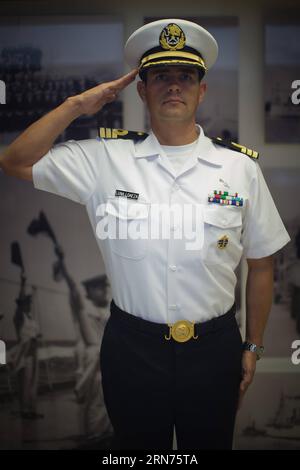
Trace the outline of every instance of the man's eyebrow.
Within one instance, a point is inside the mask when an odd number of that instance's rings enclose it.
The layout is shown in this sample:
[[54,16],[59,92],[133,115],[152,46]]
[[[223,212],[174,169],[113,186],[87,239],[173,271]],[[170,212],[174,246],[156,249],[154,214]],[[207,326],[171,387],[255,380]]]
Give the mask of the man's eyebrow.
[[152,71],[152,73],[156,74],[163,73],[170,73],[170,71],[164,68],[153,68]]
[[180,68],[180,73],[189,73],[187,74],[193,75],[197,74],[197,70],[193,68],[182,68],[181,70]]

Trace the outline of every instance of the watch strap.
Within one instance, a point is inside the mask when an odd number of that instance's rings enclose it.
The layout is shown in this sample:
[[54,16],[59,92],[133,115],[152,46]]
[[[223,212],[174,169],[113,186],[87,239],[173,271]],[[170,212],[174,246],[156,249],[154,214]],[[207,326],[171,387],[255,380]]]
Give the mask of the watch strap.
[[246,341],[243,344],[243,350],[246,351],[255,352],[257,360],[259,360],[263,354],[264,352],[264,346],[259,346],[254,343],[253,343]]

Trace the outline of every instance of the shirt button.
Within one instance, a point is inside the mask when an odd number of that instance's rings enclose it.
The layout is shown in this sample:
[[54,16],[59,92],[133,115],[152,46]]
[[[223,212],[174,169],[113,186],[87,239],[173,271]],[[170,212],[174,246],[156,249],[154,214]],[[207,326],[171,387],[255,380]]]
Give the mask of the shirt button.
[[176,271],[177,270],[177,266],[175,265],[170,265],[169,267],[172,271]]
[[170,304],[169,307],[170,310],[176,310],[177,309],[177,305],[175,304]]

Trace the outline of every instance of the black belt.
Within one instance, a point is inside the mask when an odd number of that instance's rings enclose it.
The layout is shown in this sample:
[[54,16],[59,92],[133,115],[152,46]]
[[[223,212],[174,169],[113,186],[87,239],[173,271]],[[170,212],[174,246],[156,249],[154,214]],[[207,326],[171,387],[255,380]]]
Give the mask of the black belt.
[[220,316],[204,322],[199,323],[195,323],[185,320],[180,320],[173,324],[157,323],[146,320],[124,311],[117,306],[113,299],[110,308],[112,321],[116,320],[121,322],[125,326],[147,333],[156,335],[162,337],[167,341],[172,339],[178,342],[185,342],[191,339],[196,339],[207,334],[223,328],[235,319],[236,308],[235,303],[228,312]]

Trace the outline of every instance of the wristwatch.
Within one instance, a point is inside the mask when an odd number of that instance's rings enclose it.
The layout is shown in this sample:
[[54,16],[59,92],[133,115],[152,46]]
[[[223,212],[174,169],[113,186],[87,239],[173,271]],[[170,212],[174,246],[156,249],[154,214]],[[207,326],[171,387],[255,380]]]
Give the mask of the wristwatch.
[[264,352],[264,348],[263,346],[259,346],[253,343],[246,341],[243,343],[243,347],[244,351],[246,351],[255,352],[257,360],[259,360],[262,356]]

